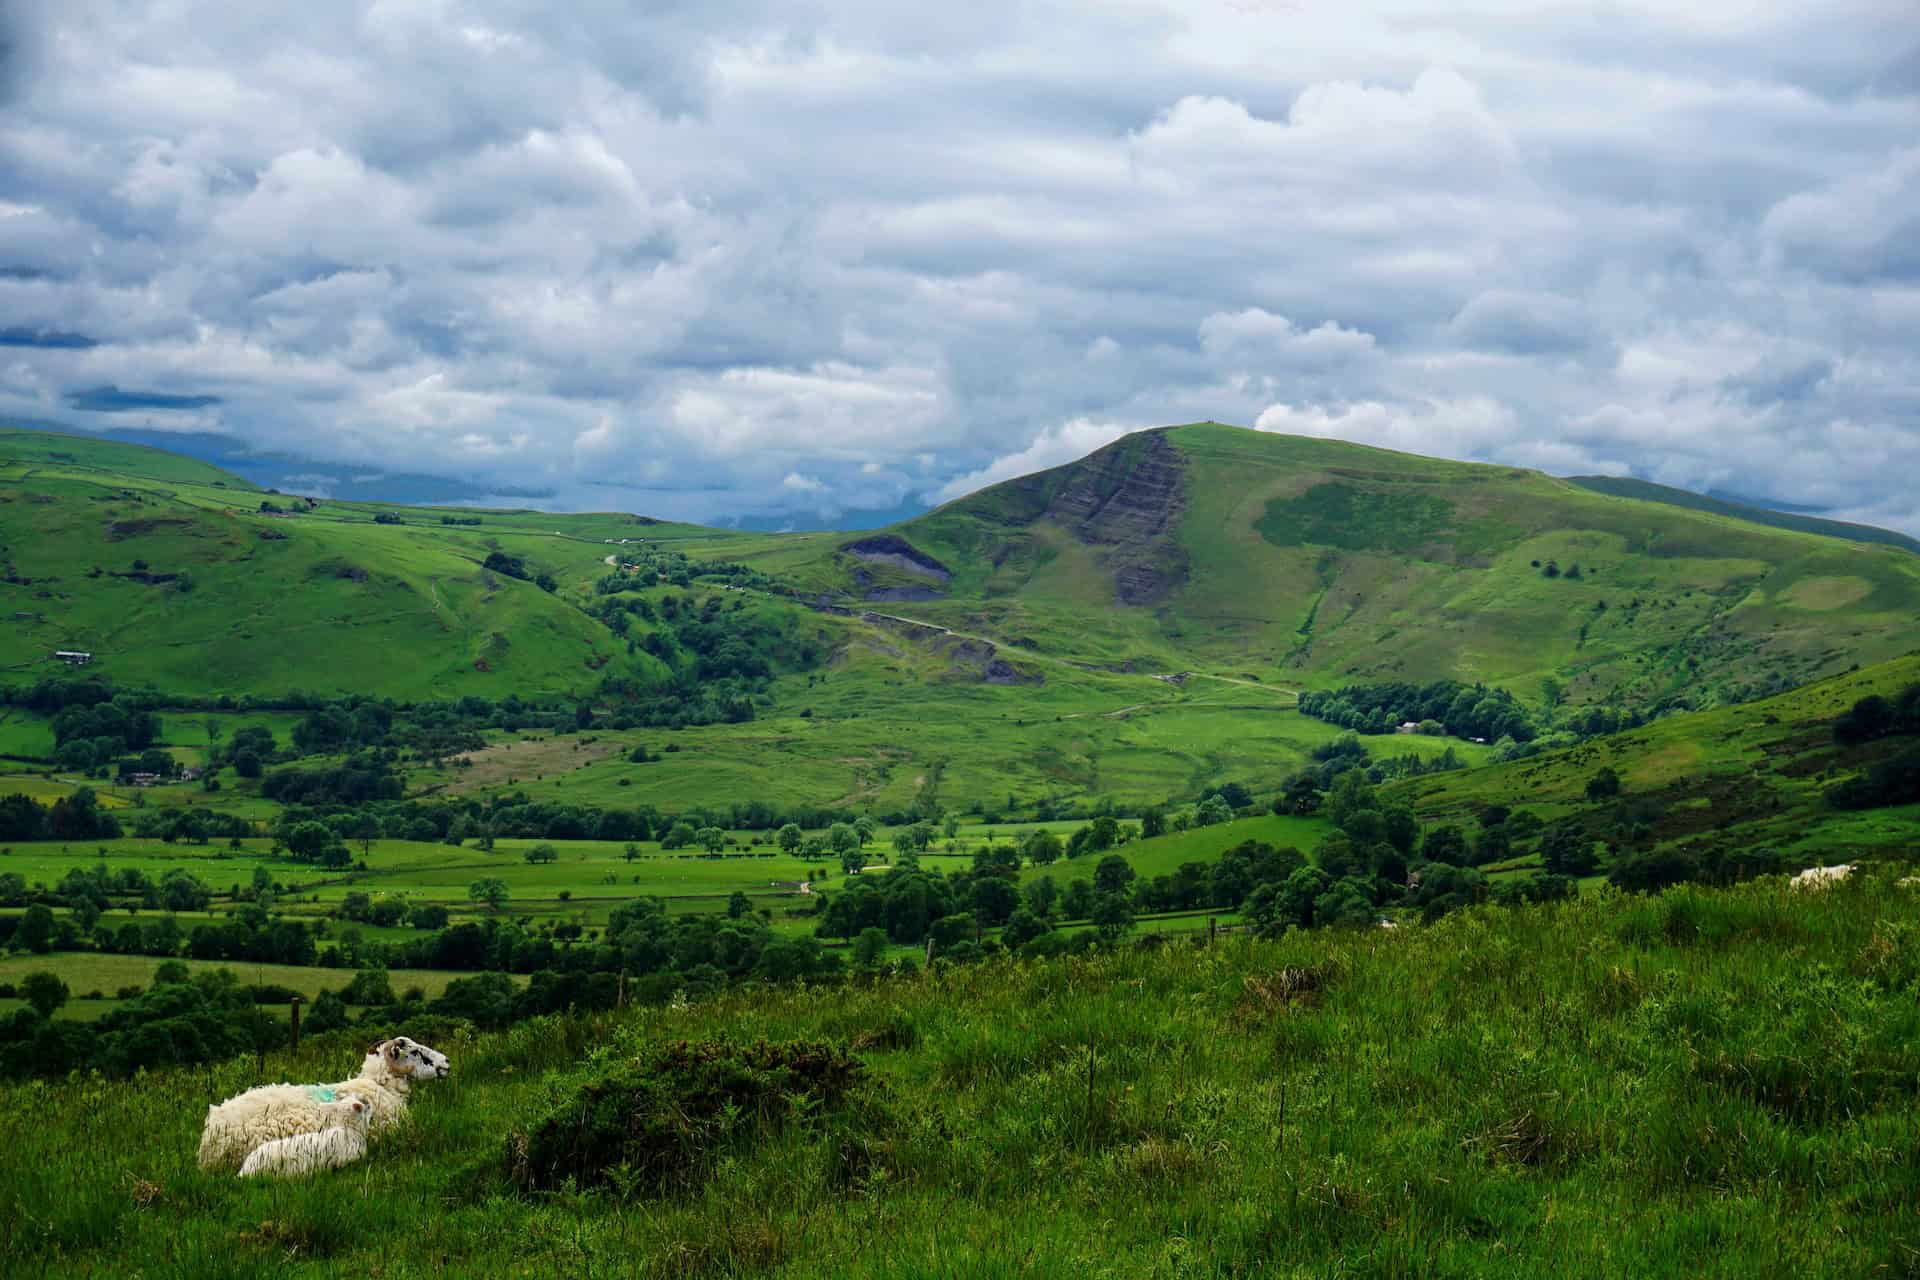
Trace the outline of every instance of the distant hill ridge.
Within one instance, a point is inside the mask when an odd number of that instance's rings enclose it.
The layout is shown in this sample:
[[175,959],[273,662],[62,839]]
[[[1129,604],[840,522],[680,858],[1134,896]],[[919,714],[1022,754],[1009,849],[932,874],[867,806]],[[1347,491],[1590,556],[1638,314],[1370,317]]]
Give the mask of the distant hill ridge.
[[[651,658],[594,616],[594,585],[621,539],[656,541],[696,560],[741,561],[779,585],[762,608],[879,603],[972,641],[1008,645],[1009,655],[1146,675],[1202,671],[1277,690],[1444,677],[1500,685],[1530,703],[1612,701],[1641,708],[1700,707],[1761,696],[1906,652],[1920,608],[1920,562],[1900,535],[1699,499],[1683,505],[1658,486],[1561,480],[1529,470],[1443,460],[1353,444],[1199,423],[1134,433],[1072,463],[1003,482],[871,535],[759,534],[659,523],[631,515],[421,509],[377,502],[325,501],[310,511],[200,462],[111,440],[0,430],[0,604],[17,622],[0,640],[0,665],[31,671],[57,649],[99,650],[115,678],[217,692],[355,689],[404,695],[583,691],[620,672],[658,676]],[[495,552],[527,568],[526,580],[488,571]]]
[[1742,519],[1768,526],[1833,537],[1855,542],[1889,545],[1920,553],[1920,539],[1879,527],[1832,520],[1723,499],[1629,477],[1595,476],[1572,476],[1567,481],[1597,492],[1655,502]]
[[[1434,459],[1356,444],[1201,423],[1134,433],[1076,462],[991,486],[888,531],[952,571],[943,599],[916,606],[929,619],[1144,669],[1230,664],[1263,681],[1309,686],[1360,679],[1458,678],[1507,684],[1523,696],[1688,705],[1759,696],[1905,651],[1920,604],[1920,565],[1902,535],[1717,503],[1680,504],[1655,487],[1624,493],[1523,469]],[[819,585],[853,594],[903,586],[868,568],[857,581],[835,565],[815,565]]]

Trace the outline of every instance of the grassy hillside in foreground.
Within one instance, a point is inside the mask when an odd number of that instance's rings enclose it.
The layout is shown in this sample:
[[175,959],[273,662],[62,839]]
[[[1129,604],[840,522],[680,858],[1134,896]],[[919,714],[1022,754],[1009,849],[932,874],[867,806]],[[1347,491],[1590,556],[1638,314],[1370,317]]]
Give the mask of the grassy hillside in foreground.
[[[1920,805],[1840,813],[1825,802],[1828,787],[1901,749],[1907,740],[1892,739],[1844,748],[1834,742],[1832,722],[1858,699],[1875,694],[1889,697],[1920,680],[1920,653],[1855,671],[1759,702],[1670,718],[1543,756],[1470,770],[1431,775],[1394,784],[1387,793],[1412,804],[1423,821],[1468,824],[1488,804],[1524,807],[1547,819],[1582,814],[1595,837],[1606,838],[1621,806],[1634,806],[1649,825],[1648,840],[1704,853],[1773,847],[1795,861],[1814,856],[1826,864],[1883,851],[1910,852],[1920,845]],[[1611,767],[1622,780],[1622,796],[1596,804],[1585,797],[1586,783],[1603,767]]]
[[1920,557],[1894,547],[1872,546],[1598,492],[1530,471],[1437,460],[1333,441],[1282,436],[1207,423],[1136,433],[1078,462],[990,487],[890,531],[920,562],[866,538],[822,556],[819,545],[758,553],[796,578],[849,596],[914,589],[929,598],[884,607],[1031,647],[1155,672],[1190,668],[1254,676],[1267,684],[1322,686],[1365,680],[1458,678],[1504,685],[1532,700],[1551,676],[1574,703],[1616,696],[1631,705],[1683,698],[1695,706],[1790,686],[1904,651],[1920,604]]
[[[797,992],[741,991],[693,1007],[536,1022],[494,1036],[415,1028],[452,1055],[454,1075],[419,1092],[411,1127],[380,1142],[372,1159],[302,1184],[251,1184],[196,1171],[192,1154],[205,1105],[258,1080],[252,1061],[116,1085],[96,1080],[0,1088],[0,1266],[9,1276],[227,1277],[494,1275],[1053,1277],[1328,1275],[1843,1277],[1908,1274],[1919,1240],[1920,1148],[1911,1119],[1920,1064],[1920,900],[1885,880],[1861,880],[1815,896],[1764,885],[1455,915],[1434,927],[1303,935],[1037,964],[992,964],[874,985]],[[527,1193],[509,1175],[519,1135],[566,1109],[580,1084],[677,1040],[822,1040],[851,1050],[865,1066],[849,1092],[801,1114],[754,1107],[695,1128],[679,1191],[655,1194],[639,1166],[554,1191]],[[335,1079],[357,1062],[366,1035],[350,1033],[268,1060],[266,1078]],[[679,1076],[649,1078],[671,1101]]]

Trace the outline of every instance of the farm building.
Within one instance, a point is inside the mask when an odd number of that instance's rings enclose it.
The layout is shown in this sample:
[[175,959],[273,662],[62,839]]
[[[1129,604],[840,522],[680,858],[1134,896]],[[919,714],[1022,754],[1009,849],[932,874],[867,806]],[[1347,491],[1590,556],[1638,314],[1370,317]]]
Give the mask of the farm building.
[[79,651],[60,650],[53,653],[53,657],[74,666],[83,666],[91,663],[93,655],[87,651]]

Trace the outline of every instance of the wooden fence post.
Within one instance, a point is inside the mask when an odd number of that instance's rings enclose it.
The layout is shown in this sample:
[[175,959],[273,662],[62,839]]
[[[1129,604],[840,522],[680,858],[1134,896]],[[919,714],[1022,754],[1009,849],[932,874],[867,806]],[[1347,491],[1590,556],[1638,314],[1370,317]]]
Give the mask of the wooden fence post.
[[1217,917],[1209,917],[1208,934],[1208,944],[1211,947],[1217,939],[1218,927]]
[[297,1053],[300,1041],[300,1009],[304,998],[295,994],[290,1000],[290,1028],[291,1050]]

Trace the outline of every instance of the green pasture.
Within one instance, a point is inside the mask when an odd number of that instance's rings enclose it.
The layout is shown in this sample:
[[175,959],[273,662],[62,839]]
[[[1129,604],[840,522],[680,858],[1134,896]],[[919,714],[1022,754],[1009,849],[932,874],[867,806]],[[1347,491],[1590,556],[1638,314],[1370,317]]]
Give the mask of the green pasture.
[[[750,722],[669,730],[594,731],[593,741],[504,739],[476,757],[486,768],[416,766],[407,776],[410,788],[423,794],[459,795],[499,788],[524,792],[532,799],[610,807],[652,804],[669,813],[688,808],[690,796],[708,805],[758,799],[779,805],[824,804],[878,812],[909,809],[929,795],[951,813],[1029,812],[1043,800],[1104,798],[1133,805],[1188,801],[1229,780],[1266,794],[1343,732],[1258,689],[1195,680],[1180,689],[1150,679],[1052,670],[1041,688],[917,682],[907,670],[885,674],[896,659],[870,651],[808,683],[800,676],[780,682],[777,709]],[[1488,749],[1455,740],[1394,734],[1365,740],[1377,755],[1437,756],[1450,748],[1468,764],[1485,758]],[[637,765],[626,758],[636,744],[656,758]]]
[[[30,972],[49,971],[59,976],[76,996],[98,990],[110,999],[90,1004],[110,1003],[115,991],[126,986],[150,986],[155,968],[162,961],[150,956],[101,954],[82,952],[58,952],[45,955],[17,955],[0,957],[0,982],[16,984]],[[193,974],[227,968],[243,984],[284,986],[311,998],[328,989],[339,989],[354,977],[352,970],[246,962],[182,960]],[[397,969],[389,972],[389,981],[397,994],[418,986],[431,998],[439,997],[450,982],[466,975],[452,971]]]
[[1281,848],[1292,847],[1308,855],[1332,828],[1326,820],[1315,817],[1278,816],[1270,814],[1242,819],[1136,841],[1098,855],[1088,854],[1075,859],[1064,859],[1044,867],[1028,867],[1022,874],[1022,882],[1051,877],[1063,886],[1077,877],[1091,879],[1098,862],[1111,854],[1124,858],[1139,877],[1148,879],[1173,872],[1188,862],[1214,862],[1222,852],[1248,841],[1259,841]]

